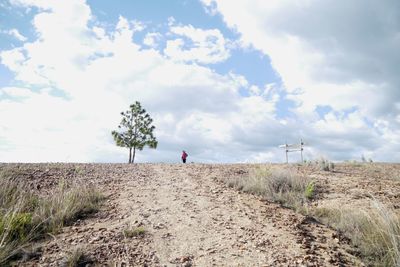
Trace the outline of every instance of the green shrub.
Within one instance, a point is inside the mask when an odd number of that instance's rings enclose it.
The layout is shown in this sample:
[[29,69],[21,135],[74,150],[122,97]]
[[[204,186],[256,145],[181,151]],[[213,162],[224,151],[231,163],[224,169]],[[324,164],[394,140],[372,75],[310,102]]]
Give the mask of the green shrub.
[[315,185],[314,181],[312,181],[306,186],[305,191],[304,193],[306,198],[310,200],[311,199],[314,197],[315,193]]
[[7,215],[0,217],[0,236],[4,236],[7,235],[7,238],[12,240],[17,239],[23,240],[27,238],[32,228],[32,213],[18,213],[14,214]]
[[68,184],[63,180],[60,181],[59,186],[51,195],[43,196],[35,195],[29,188],[25,182],[21,177],[16,177],[14,172],[8,172],[0,171],[0,178],[1,185],[0,192],[0,266],[6,265],[10,258],[18,254],[18,251],[31,241],[43,237],[46,232],[57,232],[63,226],[71,223],[77,219],[82,218],[91,213],[97,211],[100,202],[103,198],[101,194],[92,186],[77,182]]

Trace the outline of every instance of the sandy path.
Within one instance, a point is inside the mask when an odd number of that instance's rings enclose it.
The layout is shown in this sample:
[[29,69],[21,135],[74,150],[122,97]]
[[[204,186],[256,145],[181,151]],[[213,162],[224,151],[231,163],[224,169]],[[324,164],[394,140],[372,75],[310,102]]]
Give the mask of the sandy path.
[[[274,204],[262,202],[259,198],[249,195],[240,193],[216,181],[217,175],[227,175],[225,167],[205,165],[153,165],[151,181],[132,193],[131,198],[136,200],[136,205],[133,205],[130,220],[139,222],[147,228],[152,237],[152,246],[160,265],[175,266],[176,264],[204,266],[292,266],[304,264],[319,266],[339,265],[346,263],[346,259],[337,251],[338,247],[331,231],[319,225],[305,222],[304,218],[290,210],[283,209]],[[331,239],[329,245],[327,239]]]
[[[220,176],[235,175],[230,165],[174,164],[140,164],[135,166],[121,165],[98,165],[83,171],[81,175],[90,180],[96,176],[96,181],[108,197],[103,209],[93,217],[82,221],[75,225],[64,229],[62,233],[42,243],[42,256],[26,265],[53,266],[60,266],[66,252],[80,245],[98,265],[125,266],[356,266],[357,260],[343,250],[343,246],[331,230],[287,209],[282,208],[275,204],[266,202],[258,197],[238,192],[217,181]],[[125,238],[122,233],[125,228],[141,226],[147,231],[144,237]],[[240,165],[233,168],[250,168]]]
[[[155,180],[160,186],[154,191],[154,185],[150,187],[152,203],[145,197],[143,210],[152,210],[151,206],[158,206],[157,212],[147,218],[156,226],[160,224],[164,226],[154,232],[154,244],[162,265],[170,263],[178,263],[189,259],[200,266],[206,266],[215,265],[220,266],[226,264],[248,266],[270,265],[279,262],[279,258],[288,261],[294,260],[294,256],[299,253],[300,249],[293,238],[289,238],[287,232],[276,229],[261,216],[262,211],[256,210],[260,203],[255,198],[251,202],[248,197],[215,183],[210,175],[204,175],[204,168],[198,168],[191,166],[159,166],[156,170]],[[165,178],[165,174],[172,171],[168,182]],[[279,255],[275,252],[279,250]]]

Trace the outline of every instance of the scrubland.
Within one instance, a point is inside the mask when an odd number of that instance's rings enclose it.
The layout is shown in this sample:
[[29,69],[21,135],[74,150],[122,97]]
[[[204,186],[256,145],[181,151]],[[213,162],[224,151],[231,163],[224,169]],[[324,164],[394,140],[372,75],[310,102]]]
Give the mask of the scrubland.
[[303,164],[57,164],[0,164],[0,265],[29,266],[144,266],[366,266],[400,266],[400,164],[368,163],[336,163],[316,161]]

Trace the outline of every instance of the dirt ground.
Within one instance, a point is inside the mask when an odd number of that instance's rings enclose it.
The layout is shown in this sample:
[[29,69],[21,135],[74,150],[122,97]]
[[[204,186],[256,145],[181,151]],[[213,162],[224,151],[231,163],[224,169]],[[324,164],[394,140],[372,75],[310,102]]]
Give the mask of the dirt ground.
[[[80,247],[91,260],[93,266],[363,266],[359,259],[349,253],[351,250],[345,240],[340,240],[334,230],[307,217],[256,196],[239,192],[220,182],[220,177],[245,176],[254,165],[246,164],[133,164],[1,164],[0,168],[17,168],[34,189],[43,194],[51,193],[60,178],[81,180],[95,184],[106,197],[100,211],[65,228],[58,235],[51,235],[33,246],[40,253],[19,266],[63,266],[67,254]],[[343,207],[357,205],[368,207],[371,195],[393,205],[397,210],[400,206],[400,165],[388,164],[341,164],[336,167],[334,172],[323,172],[313,167],[297,166],[298,170],[312,177],[321,190],[313,205]],[[145,231],[144,235],[133,237],[124,236],[124,230],[137,228],[142,227]]]

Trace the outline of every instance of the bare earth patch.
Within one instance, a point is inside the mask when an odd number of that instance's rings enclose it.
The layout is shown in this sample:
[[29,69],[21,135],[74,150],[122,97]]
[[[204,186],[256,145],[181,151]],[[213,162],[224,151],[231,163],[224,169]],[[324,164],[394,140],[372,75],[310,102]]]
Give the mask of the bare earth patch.
[[[98,212],[88,218],[77,221],[74,225],[63,228],[60,234],[50,236],[35,245],[38,255],[19,264],[21,266],[64,266],[69,254],[79,248],[91,264],[97,266],[363,266],[359,259],[349,253],[350,249],[347,240],[342,240],[334,230],[290,209],[283,208],[260,197],[240,192],[219,181],[221,177],[240,177],[247,174],[254,165],[246,164],[222,165],[200,164],[39,164],[0,164],[0,168],[18,168],[20,175],[30,182],[32,188],[41,194],[50,194],[60,178],[81,180],[97,185],[107,198]],[[400,204],[398,192],[400,180],[393,175],[400,170],[400,165],[376,165],[375,169],[345,165],[336,167],[336,172],[318,171],[310,167],[299,166],[299,171],[311,176],[322,190],[313,205],[325,206],[360,205],[368,206],[368,199],[371,192],[383,199],[389,198],[396,205]]]

